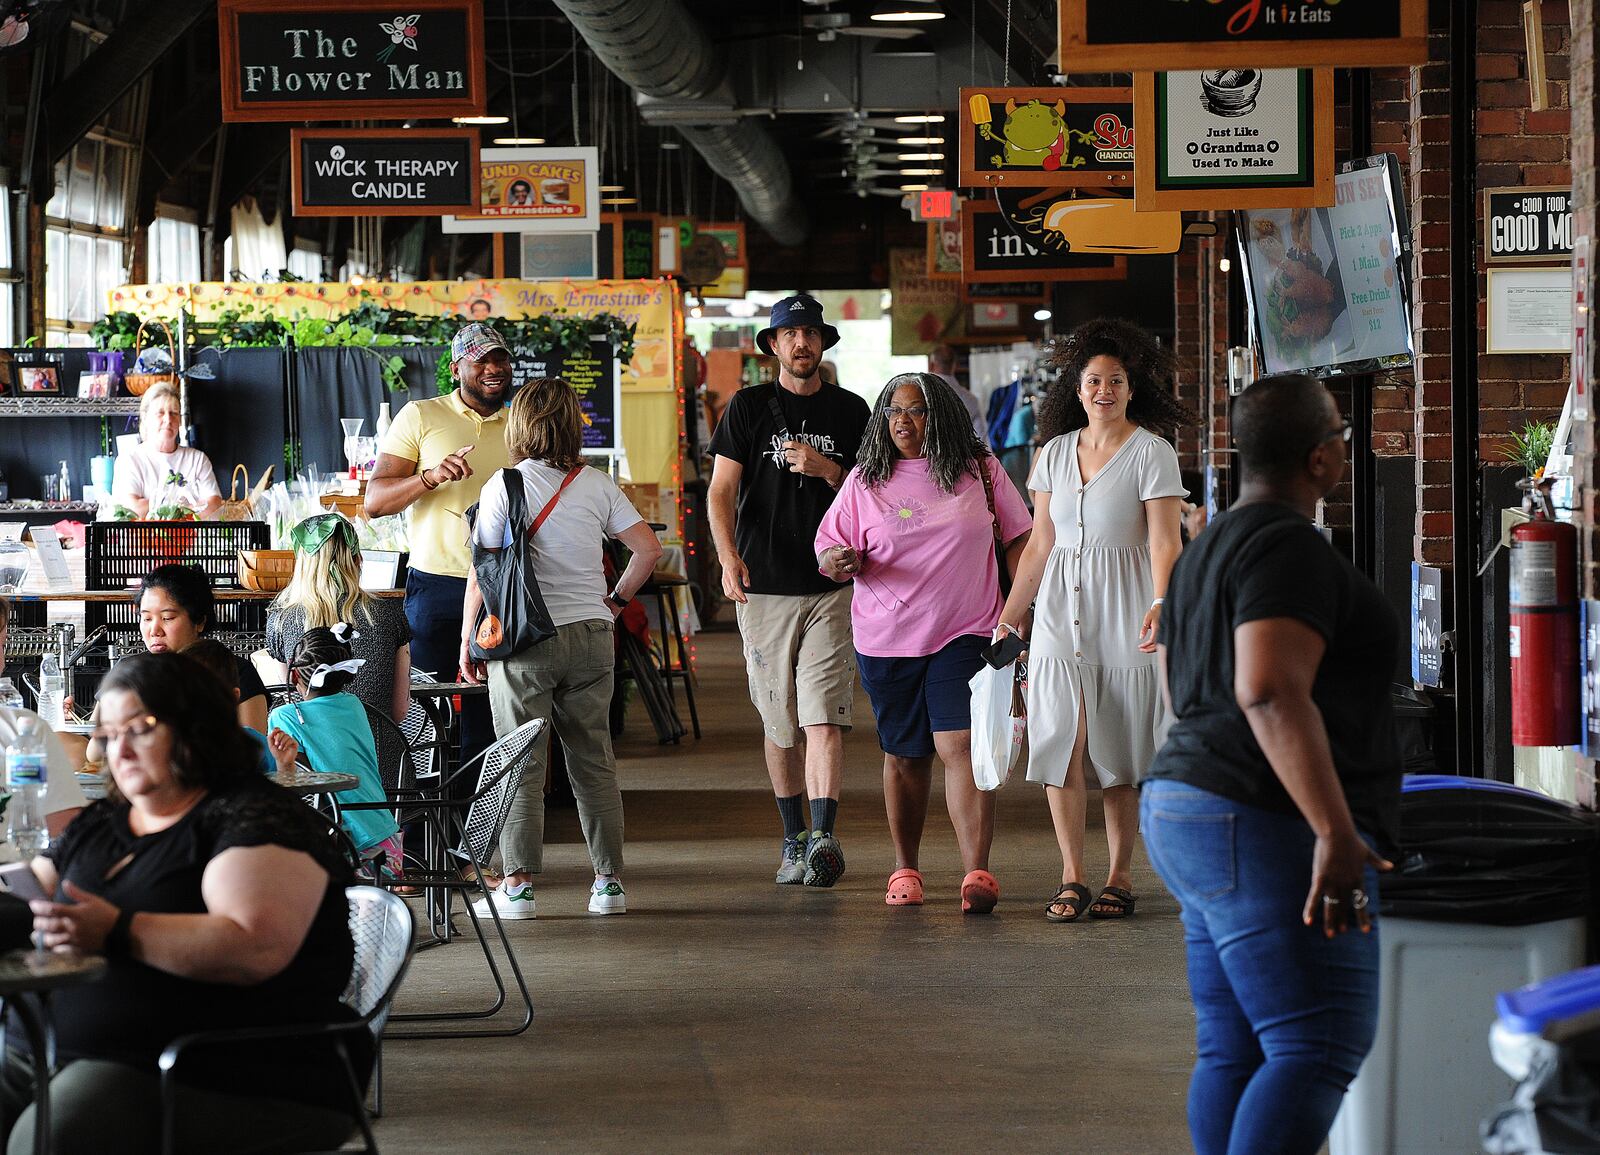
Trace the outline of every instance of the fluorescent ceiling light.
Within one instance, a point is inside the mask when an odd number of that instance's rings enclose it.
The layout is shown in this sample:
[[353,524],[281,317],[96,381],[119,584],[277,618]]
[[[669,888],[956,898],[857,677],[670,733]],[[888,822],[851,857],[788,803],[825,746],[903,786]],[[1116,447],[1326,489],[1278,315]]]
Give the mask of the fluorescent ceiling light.
[[599,204],[613,206],[625,206],[638,204],[638,199],[635,197],[611,197],[601,199]]
[[917,192],[929,190],[930,186],[926,184],[912,183],[910,184],[903,184],[899,186],[900,190],[904,192]]
[[600,185],[598,191],[602,193],[616,193],[625,191],[625,186],[621,185]]
[[501,125],[509,123],[510,119],[508,116],[499,116],[489,115],[487,116],[461,116],[452,118],[453,123],[464,126],[473,125]]
[[507,146],[531,146],[542,145],[546,143],[546,139],[538,137],[514,137],[497,137],[492,140],[492,144]]
[[947,158],[943,152],[926,152],[924,153],[906,153],[898,154],[896,158],[897,162],[930,161],[942,161]]
[[945,138],[941,136],[923,136],[921,137],[906,137],[898,138],[895,143],[900,146],[942,146],[945,142]]
[[935,176],[942,175],[943,170],[938,168],[903,168],[899,170],[899,174],[903,176]]
[[1036,321],[1049,321],[1052,317],[1052,311],[1048,308],[1039,308],[1034,312],[1033,317]]
[[870,20],[880,22],[926,22],[942,20],[946,17],[943,12],[935,10],[914,10],[891,7],[885,10],[876,11],[871,14]]
[[895,123],[906,124],[941,124],[945,122],[945,116],[941,114],[907,114],[893,117]]

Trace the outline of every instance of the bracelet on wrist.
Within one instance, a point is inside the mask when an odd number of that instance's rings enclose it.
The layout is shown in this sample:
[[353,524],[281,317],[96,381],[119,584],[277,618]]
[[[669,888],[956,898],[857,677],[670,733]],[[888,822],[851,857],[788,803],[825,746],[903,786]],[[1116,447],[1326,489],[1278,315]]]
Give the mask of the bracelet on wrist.
[[1164,597],[1158,597],[1153,599],[1151,606],[1152,609],[1163,606],[1165,601]]
[[436,481],[430,483],[428,475],[429,470],[425,469],[420,472],[419,477],[425,490],[431,491],[437,488],[439,483]]

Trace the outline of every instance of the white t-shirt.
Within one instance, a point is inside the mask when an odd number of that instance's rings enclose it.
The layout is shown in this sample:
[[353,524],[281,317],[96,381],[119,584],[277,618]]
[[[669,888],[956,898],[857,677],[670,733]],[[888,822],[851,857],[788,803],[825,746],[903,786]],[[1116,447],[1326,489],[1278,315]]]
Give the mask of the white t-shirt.
[[116,457],[113,478],[113,501],[134,496],[154,503],[166,494],[181,492],[192,507],[198,509],[220,493],[211,463],[204,453],[192,447],[178,447],[170,454],[164,454],[142,443]]
[[[602,538],[614,538],[644,521],[608,475],[587,466],[569,486],[532,540],[534,571],[553,624],[560,626],[593,619],[611,620],[611,611],[603,600],[608,590],[603,569]],[[504,548],[510,544],[505,484],[498,471],[482,486],[475,532],[476,542],[488,548]],[[535,519],[565,478],[565,471],[527,459],[516,466],[523,478],[524,496],[530,520]]]
[[980,441],[987,445],[988,441],[986,426],[980,404],[975,394],[960,383],[958,379],[948,374],[935,374],[952,387],[968,413],[974,430]]
[[[0,706],[0,754],[16,738],[23,718],[35,719],[35,728],[44,728],[47,753],[46,813],[51,813],[84,807],[88,804],[63,744],[37,714],[30,710]],[[0,841],[0,863],[16,861],[18,857],[14,847],[7,841]],[[0,824],[0,836],[5,832]]]

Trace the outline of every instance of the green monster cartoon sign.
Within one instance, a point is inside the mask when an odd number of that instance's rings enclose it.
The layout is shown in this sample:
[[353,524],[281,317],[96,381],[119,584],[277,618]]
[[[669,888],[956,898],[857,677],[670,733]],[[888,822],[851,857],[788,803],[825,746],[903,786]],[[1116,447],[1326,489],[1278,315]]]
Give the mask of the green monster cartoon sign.
[[1000,89],[962,89],[961,183],[966,186],[1004,185],[1104,187],[1131,184],[1133,165],[1132,97],[1129,89]]

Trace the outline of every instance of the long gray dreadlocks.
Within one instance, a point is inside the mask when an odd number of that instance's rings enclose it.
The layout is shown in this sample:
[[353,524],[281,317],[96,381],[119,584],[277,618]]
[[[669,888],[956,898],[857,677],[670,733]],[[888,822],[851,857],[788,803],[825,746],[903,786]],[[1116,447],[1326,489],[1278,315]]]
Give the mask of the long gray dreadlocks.
[[975,434],[969,414],[954,390],[938,376],[925,373],[907,373],[891,378],[878,397],[858,453],[857,464],[863,482],[870,488],[878,488],[889,480],[899,456],[890,433],[888,419],[884,412],[897,388],[908,384],[917,386],[922,393],[928,413],[923,454],[929,462],[929,476],[941,491],[951,493],[962,474],[978,477],[979,462],[988,452]]

